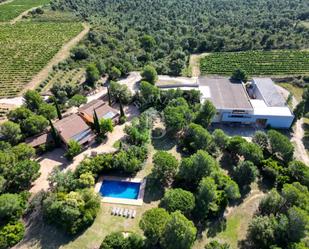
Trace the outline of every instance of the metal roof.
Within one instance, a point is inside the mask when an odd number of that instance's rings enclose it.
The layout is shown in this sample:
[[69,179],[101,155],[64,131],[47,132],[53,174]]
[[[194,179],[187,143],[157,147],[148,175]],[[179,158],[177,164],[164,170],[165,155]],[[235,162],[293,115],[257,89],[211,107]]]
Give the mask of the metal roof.
[[204,76],[199,78],[198,81],[199,85],[199,89],[202,94],[202,99],[208,99],[212,101],[216,109],[225,109],[246,110],[253,110],[248,96],[244,87],[242,83],[238,81],[234,81],[229,78],[223,77],[208,77]]
[[253,82],[257,89],[260,93],[262,95],[263,99],[268,106],[273,107],[282,107],[286,106],[286,102],[282,95],[279,93],[273,82],[270,78],[253,78]]

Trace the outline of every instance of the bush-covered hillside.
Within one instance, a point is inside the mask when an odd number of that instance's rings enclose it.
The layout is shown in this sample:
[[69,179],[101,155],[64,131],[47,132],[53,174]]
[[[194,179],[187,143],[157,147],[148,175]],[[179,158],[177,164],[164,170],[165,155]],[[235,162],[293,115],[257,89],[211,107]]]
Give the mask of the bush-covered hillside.
[[309,19],[309,2],[305,0],[294,1],[288,0],[194,0],[143,0],[139,1],[131,0],[124,1],[110,0],[95,0],[90,2],[82,0],[73,1],[55,0],[52,7],[62,9],[67,8],[73,10],[83,17],[93,21],[93,30],[89,35],[89,39],[85,44],[91,53],[97,57],[109,58],[104,61],[110,69],[109,65],[116,66],[122,71],[132,67],[137,68],[142,66],[146,63],[154,63],[159,73],[165,74],[180,75],[185,66],[190,53],[209,51],[235,51],[269,49],[296,49],[308,47],[309,29],[301,23]]

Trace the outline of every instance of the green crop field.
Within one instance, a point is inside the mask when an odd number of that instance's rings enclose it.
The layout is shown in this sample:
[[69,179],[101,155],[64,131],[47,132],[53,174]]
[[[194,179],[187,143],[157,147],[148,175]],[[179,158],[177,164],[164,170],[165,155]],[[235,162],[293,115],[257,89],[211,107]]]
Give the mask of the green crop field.
[[82,31],[83,28],[81,24],[73,22],[71,23],[32,22],[20,22],[13,25],[0,25],[0,97],[9,96],[14,96],[22,90],[24,85],[30,81],[34,75],[38,73],[58,51],[62,46],[65,43]]
[[49,3],[49,0],[14,0],[14,1],[2,4],[1,6],[0,4],[0,21],[8,21],[16,17],[22,13],[23,12],[34,7],[42,5]]
[[202,74],[207,74],[230,75],[236,68],[241,68],[248,72],[251,76],[266,75],[302,75],[309,74],[309,51],[283,50],[279,50],[277,51],[259,51],[237,52],[213,53],[201,59],[200,63],[200,67]]

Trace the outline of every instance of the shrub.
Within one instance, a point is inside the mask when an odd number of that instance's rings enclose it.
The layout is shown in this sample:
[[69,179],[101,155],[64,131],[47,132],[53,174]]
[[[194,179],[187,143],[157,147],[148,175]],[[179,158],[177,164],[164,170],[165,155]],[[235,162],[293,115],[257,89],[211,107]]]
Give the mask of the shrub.
[[71,160],[77,155],[81,152],[82,148],[80,144],[76,141],[75,140],[71,140],[71,142],[70,140],[67,146],[67,152],[65,153],[65,157],[69,160]]
[[25,230],[24,224],[18,221],[16,222],[7,224],[1,228],[0,229],[0,248],[3,249],[10,248],[12,247],[20,241],[21,241],[24,236]]
[[92,189],[83,189],[76,192],[71,192],[67,194],[63,193],[51,193],[43,202],[43,213],[47,221],[60,227],[70,234],[75,234],[83,230],[92,224],[100,208],[100,197],[94,193]]

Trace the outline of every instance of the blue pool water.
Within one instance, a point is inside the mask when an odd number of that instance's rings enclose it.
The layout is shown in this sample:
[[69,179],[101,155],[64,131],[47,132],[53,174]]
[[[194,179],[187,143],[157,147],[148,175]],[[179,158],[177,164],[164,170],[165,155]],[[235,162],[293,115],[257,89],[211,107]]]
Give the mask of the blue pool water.
[[137,199],[138,197],[140,187],[140,183],[128,182],[117,181],[109,180],[104,180],[102,186],[101,184],[100,193],[103,197],[123,198],[128,199]]

